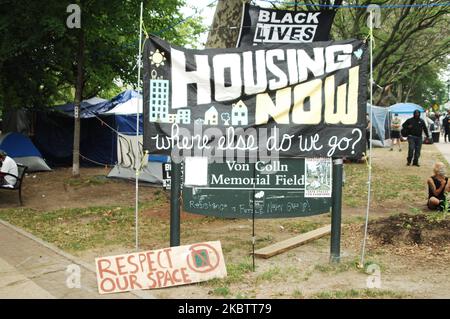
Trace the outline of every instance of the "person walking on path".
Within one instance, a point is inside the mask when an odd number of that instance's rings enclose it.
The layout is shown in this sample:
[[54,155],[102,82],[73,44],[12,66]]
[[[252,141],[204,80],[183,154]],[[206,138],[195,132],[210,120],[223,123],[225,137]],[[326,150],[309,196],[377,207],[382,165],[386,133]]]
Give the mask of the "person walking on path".
[[415,109],[413,117],[404,122],[402,126],[406,133],[408,141],[408,148],[407,165],[410,166],[412,161],[413,166],[420,166],[419,163],[420,154],[423,141],[422,132],[425,133],[426,137],[429,138],[429,134],[425,123],[420,117],[420,111]]
[[444,133],[444,142],[447,143],[449,137],[450,129],[450,110],[447,110],[447,113],[443,120],[442,124]]
[[391,138],[392,144],[390,150],[391,151],[393,151],[394,145],[398,144],[399,151],[401,151],[400,131],[401,131],[401,119],[399,118],[397,112],[394,116],[394,117],[391,122]]

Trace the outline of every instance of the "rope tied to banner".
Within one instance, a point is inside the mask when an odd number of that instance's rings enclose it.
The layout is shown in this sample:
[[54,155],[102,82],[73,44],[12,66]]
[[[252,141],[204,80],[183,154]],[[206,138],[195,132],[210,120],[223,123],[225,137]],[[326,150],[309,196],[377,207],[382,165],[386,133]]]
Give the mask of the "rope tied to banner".
[[[317,4],[309,3],[287,2],[279,0],[260,0],[258,1],[266,2],[272,4],[278,4],[287,6],[292,7],[296,6],[315,7],[319,8],[340,9],[366,9],[370,7],[370,4],[366,5],[350,4],[345,5],[345,4],[341,5],[333,4]],[[450,2],[444,2],[442,3],[430,3],[408,4],[376,4],[381,8],[390,9],[413,8],[422,8],[445,7],[450,6]]]

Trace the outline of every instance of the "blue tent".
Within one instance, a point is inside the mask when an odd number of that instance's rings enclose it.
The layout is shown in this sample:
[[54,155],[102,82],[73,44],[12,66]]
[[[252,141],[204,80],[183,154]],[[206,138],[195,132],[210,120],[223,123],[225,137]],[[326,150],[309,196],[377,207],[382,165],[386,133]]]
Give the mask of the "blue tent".
[[[85,101],[81,104],[80,115],[81,134],[80,139],[80,163],[85,166],[100,165],[114,166],[112,177],[134,178],[135,174],[130,163],[134,157],[137,130],[136,115],[139,110],[139,135],[143,135],[142,96],[135,91],[127,90],[108,101],[104,100],[94,104]],[[73,116],[74,103],[69,103],[64,105],[58,106],[49,112],[41,112],[37,114],[35,129],[35,144],[41,151],[44,157],[54,166],[67,166],[72,164],[74,117]],[[167,156],[154,155],[149,157],[149,161],[155,163],[148,166],[140,175],[141,179],[150,182],[162,182],[162,172],[161,163],[169,161]],[[142,153],[142,146],[137,148]]]
[[0,149],[4,150],[6,153],[18,163],[22,164],[28,167],[28,171],[49,171],[51,170],[48,166],[43,159],[41,154],[29,138],[23,134],[11,132],[0,136]]
[[395,113],[402,114],[409,113],[407,114],[412,114],[415,110],[419,110],[422,114],[424,111],[424,109],[419,105],[412,103],[398,103],[389,107],[390,112],[394,114]]
[[[136,134],[136,112],[133,114],[116,114],[113,112],[109,112],[117,106],[139,95],[136,91],[128,90],[108,101],[104,100],[101,103],[91,104],[87,101],[81,102],[80,115],[80,123],[81,127],[80,146],[81,163],[85,165],[99,164],[108,165],[114,165],[117,161],[117,132],[128,132]],[[72,161],[73,142],[74,114],[74,103],[69,103],[64,105],[58,106],[47,112],[38,112],[36,120],[34,142],[47,160],[54,166],[63,166],[70,165]],[[139,133],[142,134],[142,115],[140,115],[140,128]]]

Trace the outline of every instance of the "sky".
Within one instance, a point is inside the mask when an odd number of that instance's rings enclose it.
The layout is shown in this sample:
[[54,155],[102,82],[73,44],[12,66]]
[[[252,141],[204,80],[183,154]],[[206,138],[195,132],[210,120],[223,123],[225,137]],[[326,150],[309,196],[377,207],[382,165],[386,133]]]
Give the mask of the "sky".
[[[209,26],[212,24],[213,18],[215,11],[217,1],[211,0],[186,0],[186,6],[181,10],[185,17],[190,17],[188,16],[194,15],[203,17],[203,21],[204,25]],[[200,43],[205,43],[208,35],[208,30],[201,35],[200,39]],[[213,3],[212,7],[208,7],[209,3]],[[199,10],[196,14],[196,10]],[[200,49],[203,46],[199,46]]]

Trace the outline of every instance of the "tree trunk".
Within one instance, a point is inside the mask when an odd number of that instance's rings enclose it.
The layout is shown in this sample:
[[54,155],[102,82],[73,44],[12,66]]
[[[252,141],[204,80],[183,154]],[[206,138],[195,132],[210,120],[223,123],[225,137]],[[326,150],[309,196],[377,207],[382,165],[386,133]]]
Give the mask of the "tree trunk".
[[400,81],[397,85],[397,100],[399,103],[402,102],[403,98],[403,86],[401,82]]
[[72,177],[79,177],[80,175],[79,165],[80,145],[80,105],[82,100],[84,83],[84,38],[83,29],[79,29],[78,40],[77,65],[77,70],[75,90],[74,115],[74,130],[73,153],[73,158]]
[[[243,0],[219,0],[217,4],[215,13],[212,25],[208,35],[206,46],[208,48],[231,48],[235,47],[239,36],[242,16]],[[248,0],[244,1],[248,3]]]

